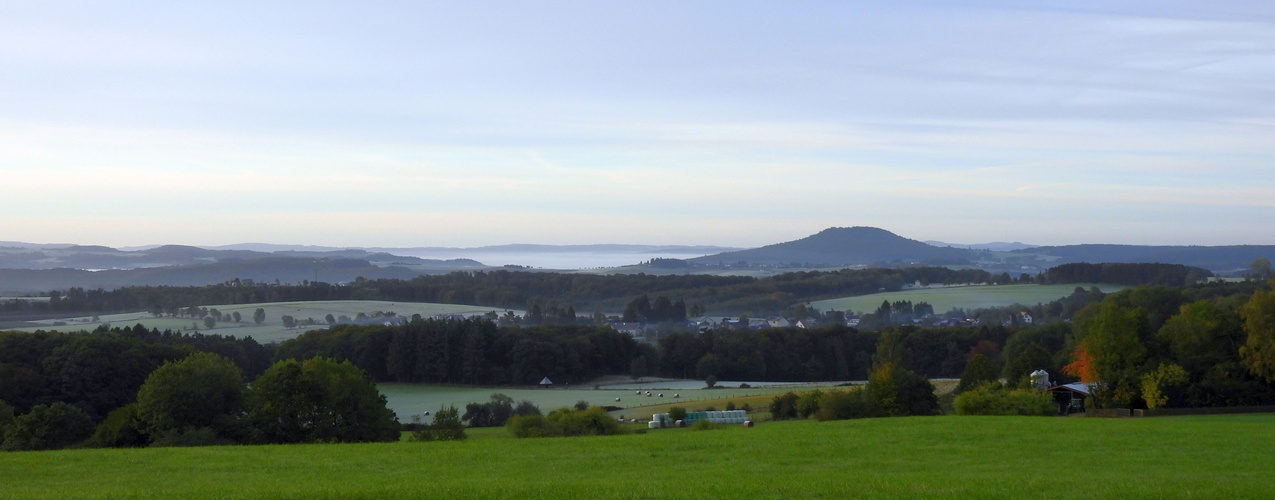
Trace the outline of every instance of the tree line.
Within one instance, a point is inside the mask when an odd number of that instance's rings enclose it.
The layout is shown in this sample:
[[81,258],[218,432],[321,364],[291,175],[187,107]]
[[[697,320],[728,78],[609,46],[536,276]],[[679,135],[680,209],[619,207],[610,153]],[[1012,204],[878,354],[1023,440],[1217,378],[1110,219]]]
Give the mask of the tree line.
[[16,417],[12,407],[0,401],[0,448],[7,451],[56,449],[71,446],[106,447],[167,446],[188,446],[224,444],[397,441],[401,427],[385,400],[365,374],[348,362],[338,363],[328,359],[285,360],[275,363],[249,384],[238,366],[227,358],[208,352],[195,352],[181,359],[168,361],[151,371],[128,404],[113,409],[98,423],[80,406],[59,401],[34,406],[27,412]]
[[654,349],[607,327],[579,325],[548,325],[533,327],[499,327],[493,322],[480,319],[454,320],[418,319],[401,326],[372,326],[340,325],[324,330],[313,330],[279,344],[277,357],[302,359],[318,356],[351,361],[379,382],[434,383],[489,385],[534,385],[546,376],[557,383],[583,382],[604,375],[628,372],[634,359]]
[[93,332],[64,333],[54,332],[0,332],[0,398],[23,413],[36,405],[62,402],[82,408],[93,421],[99,421],[109,412],[131,401],[148,375],[164,363],[183,358],[194,352],[215,353],[228,359],[250,378],[259,375],[275,361],[273,345],[262,345],[251,338],[166,331],[162,332],[138,326],[108,329],[99,328]]
[[1097,283],[1136,286],[1141,285],[1187,286],[1209,277],[1213,276],[1212,272],[1202,268],[1177,264],[1147,263],[1069,263],[1050,268],[1043,275],[1042,282],[1048,284]]
[[246,284],[236,281],[200,287],[136,286],[110,290],[74,288],[42,294],[49,300],[11,300],[0,303],[0,312],[11,321],[75,313],[96,314],[142,311],[174,316],[194,306],[213,304],[225,305],[296,301],[371,300],[465,304],[497,308],[533,310],[603,309],[620,310],[631,301],[643,295],[664,295],[722,313],[750,312],[754,315],[780,313],[799,301],[900,290],[906,283],[991,283],[998,278],[982,270],[955,270],[939,267],[916,268],[794,272],[766,278],[699,275],[596,275],[502,270],[469,272],[460,271],[442,275],[420,276],[409,280],[393,279],[358,279],[342,286],[313,281],[295,285],[266,284]]

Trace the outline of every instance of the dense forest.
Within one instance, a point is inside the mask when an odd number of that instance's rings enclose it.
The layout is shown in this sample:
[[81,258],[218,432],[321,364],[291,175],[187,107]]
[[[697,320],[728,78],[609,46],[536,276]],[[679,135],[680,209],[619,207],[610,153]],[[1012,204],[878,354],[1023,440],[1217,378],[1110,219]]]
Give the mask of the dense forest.
[[194,352],[209,352],[228,358],[248,377],[259,375],[274,361],[274,346],[260,344],[251,338],[215,335],[173,333],[146,329],[139,326],[106,330],[102,327],[93,332],[69,333],[47,332],[0,332],[0,399],[22,412],[35,405],[62,402],[78,406],[94,419],[100,419],[112,410],[133,400],[148,375],[165,362],[183,358]]
[[546,376],[558,382],[582,382],[604,375],[630,372],[632,361],[655,349],[607,327],[581,326],[552,326],[499,328],[490,320],[415,320],[399,327],[339,325],[331,329],[311,331],[279,345],[276,355],[281,358],[303,359],[319,356],[351,361],[367,372],[372,379],[381,382],[442,383],[486,385],[533,385]]

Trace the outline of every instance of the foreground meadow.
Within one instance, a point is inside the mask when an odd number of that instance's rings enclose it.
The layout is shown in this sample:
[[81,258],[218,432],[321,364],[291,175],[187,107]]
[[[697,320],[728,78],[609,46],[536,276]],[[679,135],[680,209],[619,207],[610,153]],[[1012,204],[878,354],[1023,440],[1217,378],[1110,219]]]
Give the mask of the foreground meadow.
[[1032,497],[1213,498],[1269,496],[1275,487],[1269,461],[1275,454],[1275,415],[1122,419],[995,417],[922,417],[831,422],[766,422],[753,429],[731,427],[707,432],[673,429],[610,437],[515,440],[489,429],[464,442],[262,446],[113,450],[73,450],[0,454],[0,496],[11,498],[271,498],[537,497],[703,498],[719,496],[783,498],[804,497],[888,497],[1013,498]]

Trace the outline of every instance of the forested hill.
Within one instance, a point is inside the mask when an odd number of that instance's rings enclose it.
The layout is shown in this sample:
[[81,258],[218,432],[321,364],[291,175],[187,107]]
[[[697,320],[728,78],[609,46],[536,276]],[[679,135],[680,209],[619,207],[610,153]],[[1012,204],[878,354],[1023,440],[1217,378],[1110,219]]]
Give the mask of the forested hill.
[[1059,258],[1054,263],[1089,262],[1122,263],[1168,263],[1199,267],[1215,271],[1227,272],[1246,269],[1257,257],[1275,261],[1275,246],[1267,245],[1197,246],[1154,246],[1095,244],[1078,245],[1037,247],[1013,252],[1013,254],[1030,255],[1045,255]]
[[751,265],[785,265],[796,264],[803,267],[825,267],[887,263],[896,261],[935,264],[949,264],[966,263],[977,254],[971,250],[933,246],[916,240],[908,239],[882,229],[870,227],[850,227],[846,228],[830,228],[808,237],[793,241],[765,246],[760,248],[723,253],[692,259],[696,263],[706,265],[731,264],[743,261]]

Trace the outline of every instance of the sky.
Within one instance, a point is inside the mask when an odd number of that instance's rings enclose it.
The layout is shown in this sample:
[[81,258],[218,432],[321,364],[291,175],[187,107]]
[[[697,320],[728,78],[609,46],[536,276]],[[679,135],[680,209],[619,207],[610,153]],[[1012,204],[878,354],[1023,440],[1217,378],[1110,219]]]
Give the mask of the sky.
[[0,240],[111,245],[268,243],[374,247],[616,243],[757,246],[800,238],[832,226],[875,226],[915,239],[961,243],[1020,241],[1036,244],[1114,243],[1194,245],[1275,244],[1275,2],[695,2],[237,2],[0,2]]

